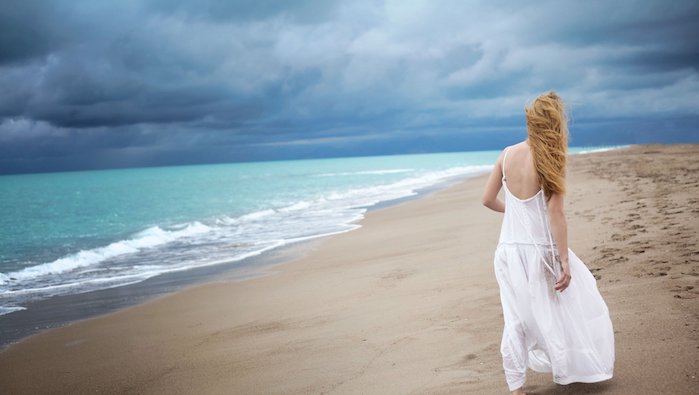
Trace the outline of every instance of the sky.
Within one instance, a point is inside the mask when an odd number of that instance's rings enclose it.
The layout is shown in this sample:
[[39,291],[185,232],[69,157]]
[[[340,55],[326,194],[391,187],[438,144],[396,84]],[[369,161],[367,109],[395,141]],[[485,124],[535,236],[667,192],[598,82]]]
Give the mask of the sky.
[[0,174],[284,159],[498,149],[526,138],[523,107],[541,93],[553,89],[568,103],[570,146],[646,143],[699,142],[699,1],[448,1],[216,0],[20,1],[0,0]]

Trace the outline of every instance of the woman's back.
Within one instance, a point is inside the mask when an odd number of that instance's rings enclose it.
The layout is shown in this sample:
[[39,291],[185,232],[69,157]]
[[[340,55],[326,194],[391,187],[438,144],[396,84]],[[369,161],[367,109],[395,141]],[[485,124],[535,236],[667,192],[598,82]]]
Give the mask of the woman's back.
[[516,197],[521,200],[527,199],[533,196],[540,191],[541,187],[537,175],[529,145],[525,141],[514,145],[508,148],[507,156],[507,160],[503,167],[503,173],[508,175],[506,180],[509,191]]

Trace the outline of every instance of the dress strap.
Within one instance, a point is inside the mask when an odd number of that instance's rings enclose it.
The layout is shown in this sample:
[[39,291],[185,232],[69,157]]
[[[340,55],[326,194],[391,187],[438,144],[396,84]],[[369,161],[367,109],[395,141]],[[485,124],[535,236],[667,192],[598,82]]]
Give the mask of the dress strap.
[[504,154],[502,164],[502,173],[503,175],[502,180],[506,180],[505,173],[505,162],[508,151],[510,147],[506,147],[504,151]]

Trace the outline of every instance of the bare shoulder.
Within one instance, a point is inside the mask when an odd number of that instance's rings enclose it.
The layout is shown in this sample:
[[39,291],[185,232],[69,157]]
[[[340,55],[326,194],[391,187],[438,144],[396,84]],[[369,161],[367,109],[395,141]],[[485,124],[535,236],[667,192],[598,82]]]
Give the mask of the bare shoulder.
[[523,149],[523,147],[526,147],[527,145],[525,141],[521,141],[523,142],[516,143],[506,147],[505,148],[504,150],[513,150],[517,151]]

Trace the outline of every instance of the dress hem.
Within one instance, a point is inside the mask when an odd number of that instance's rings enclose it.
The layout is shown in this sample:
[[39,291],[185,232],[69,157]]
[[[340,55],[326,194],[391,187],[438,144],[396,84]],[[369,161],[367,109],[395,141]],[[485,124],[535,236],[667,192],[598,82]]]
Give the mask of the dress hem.
[[514,382],[512,384],[508,382],[507,384],[508,386],[509,391],[511,392],[517,389],[521,388],[525,385],[526,381],[526,377],[523,379],[521,379]]
[[600,374],[588,376],[576,376],[568,377],[561,379],[555,379],[554,377],[554,382],[561,385],[567,385],[575,382],[588,383],[592,383],[599,382],[611,379],[613,377],[613,373],[608,373],[604,374]]

